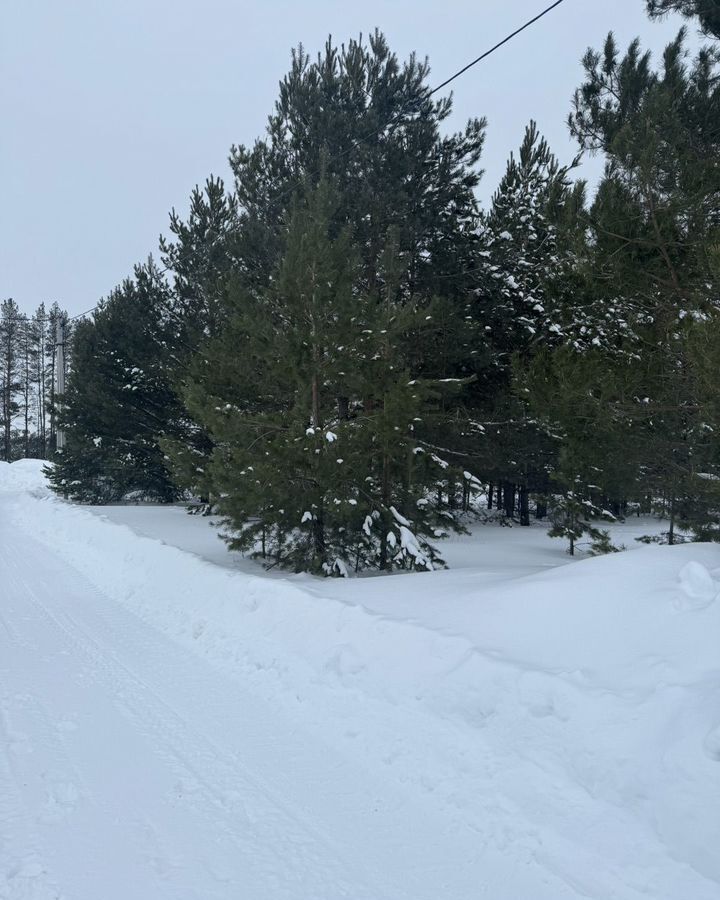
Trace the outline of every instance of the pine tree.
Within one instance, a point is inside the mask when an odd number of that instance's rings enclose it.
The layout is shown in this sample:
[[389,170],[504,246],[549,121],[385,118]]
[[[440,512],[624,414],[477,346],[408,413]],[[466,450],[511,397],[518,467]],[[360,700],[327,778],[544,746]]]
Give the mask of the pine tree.
[[56,360],[57,325],[62,322],[65,341],[64,365],[66,382],[70,367],[73,343],[73,328],[66,311],[61,309],[57,302],[53,302],[48,312],[45,330],[43,334],[44,346],[42,353],[45,360],[45,394],[50,426],[46,442],[48,455],[54,452],[56,447],[56,438],[57,422],[60,411],[55,395],[56,374],[55,370]]
[[[336,229],[338,196],[326,182],[307,201],[299,200],[287,227],[286,252],[267,290],[255,293],[239,282],[231,293],[235,310],[221,334],[207,343],[194,363],[186,400],[192,414],[207,427],[216,445],[211,464],[219,511],[225,515],[230,547],[254,551],[275,564],[327,574],[342,574],[368,566],[433,568],[437,556],[427,540],[431,515],[424,507],[427,461],[417,462],[412,432],[426,392],[398,362],[396,339],[415,325],[416,315],[387,296],[379,300],[362,292],[357,255],[348,228]],[[429,469],[438,466],[429,456]]]
[[46,372],[46,340],[47,316],[44,303],[40,305],[27,325],[28,331],[28,356],[30,367],[30,381],[32,392],[31,405],[34,411],[35,431],[33,442],[33,457],[46,458],[48,453],[47,432],[47,395]]
[[556,219],[569,194],[568,168],[562,169],[532,121],[528,127],[517,159],[511,155],[506,172],[495,194],[483,231],[483,254],[486,260],[485,277],[477,298],[478,312],[490,334],[498,365],[507,375],[513,353],[528,354],[534,345],[558,341],[561,336],[562,313],[558,309],[560,288],[556,287],[573,261],[562,244]]
[[23,318],[21,326],[20,344],[19,348],[20,354],[20,362],[21,390],[22,394],[21,409],[23,420],[22,447],[22,456],[27,459],[30,455],[31,431],[31,423],[33,419],[33,409],[32,405],[33,397],[33,363],[31,322],[27,318]]
[[659,18],[671,12],[676,12],[689,19],[697,19],[705,35],[720,39],[720,2],[716,0],[647,0],[648,12],[652,18]]
[[313,62],[301,47],[293,53],[291,69],[280,85],[280,96],[268,123],[267,136],[252,148],[234,147],[230,158],[242,223],[242,257],[252,263],[248,268],[267,277],[282,251],[279,229],[292,198],[299,191],[313,189],[323,173],[333,179],[340,196],[338,218],[352,226],[365,290],[377,295],[380,290],[380,263],[390,228],[397,232],[398,250],[406,261],[402,282],[405,293],[433,295],[442,275],[456,274],[467,266],[457,264],[462,256],[467,264],[474,241],[471,224],[477,213],[473,191],[480,177],[476,169],[484,141],[485,120],[472,119],[463,132],[442,136],[439,130],[451,113],[451,98],[431,99],[426,83],[430,66],[413,56],[402,65],[378,31],[368,41],[352,40],[338,49],[329,38],[323,51]]
[[20,365],[22,318],[17,304],[11,299],[6,299],[0,307],[0,419],[3,428],[2,439],[2,458],[7,461],[13,460],[13,420],[20,410],[19,398],[21,394]]
[[[386,294],[384,270],[386,249],[392,244],[398,264],[393,303],[408,310],[422,327],[408,327],[398,336],[397,363],[426,383],[444,384],[437,400],[446,420],[459,413],[458,392],[449,387],[471,378],[480,361],[472,356],[472,327],[460,327],[468,305],[468,288],[475,244],[477,164],[483,143],[484,121],[473,119],[462,133],[442,137],[439,129],[451,110],[450,100],[431,100],[425,82],[429,67],[413,58],[401,65],[379,33],[368,42],[353,41],[338,50],[330,41],[314,63],[301,49],[295,53],[266,136],[251,149],[233,148],[231,160],[235,184],[232,197],[208,196],[207,204],[218,212],[231,207],[224,244],[228,268],[209,288],[223,328],[208,343],[223,343],[228,321],[238,315],[237,303],[247,303],[249,316],[273,294],[279,266],[287,251],[287,224],[291,204],[311,198],[323,171],[337,196],[331,229],[335,235],[349,228],[357,259],[353,292],[380,307]],[[212,482],[213,466],[208,465],[216,429],[197,428],[208,440],[199,454],[196,446],[164,444],[176,475],[184,468],[183,484],[203,475],[202,491],[214,501],[223,490]],[[231,402],[238,392],[229,384],[217,388],[218,406]],[[437,436],[426,420],[415,425],[425,443],[435,444]],[[189,253],[188,279],[202,271],[202,265]],[[197,231],[190,219],[186,230],[176,229],[181,244]],[[341,418],[345,415],[350,395],[341,393],[337,399]],[[229,298],[228,285],[233,283],[234,298]]]
[[568,314],[570,296],[575,300],[576,254],[564,232],[571,230],[562,220],[581,204],[582,187],[573,190],[569,180],[570,167],[561,167],[533,121],[528,125],[518,156],[512,155],[482,227],[473,316],[489,346],[491,366],[481,377],[476,389],[477,407],[474,417],[482,423],[482,429],[468,447],[476,460],[476,468],[500,489],[506,518],[514,518],[518,510],[521,525],[530,525],[529,493],[544,494],[556,451],[555,444],[531,413],[522,393],[515,389],[515,368],[527,364],[539,348],[562,344],[571,332],[580,338],[579,328],[572,330],[573,316]]
[[[172,290],[167,299],[168,326],[170,330],[168,368],[168,376],[179,399],[182,394],[184,381],[190,361],[202,342],[223,327],[226,315],[224,300],[227,279],[236,261],[232,246],[237,239],[237,210],[234,196],[227,193],[223,180],[210,176],[202,190],[197,186],[191,195],[189,215],[184,222],[174,209],[169,217],[172,240],[161,237],[160,244],[161,257],[165,268],[173,273]],[[172,435],[162,439],[161,445],[174,481],[179,486],[208,502],[213,491],[207,472],[214,444],[207,431],[184,410],[180,414]]]
[[[591,493],[580,475],[566,476],[567,480],[563,485],[562,493],[551,495],[550,512],[551,527],[548,532],[549,538],[560,537],[568,539],[568,553],[574,556],[579,542],[586,536],[590,542],[590,552],[596,555],[614,551],[616,548],[612,545],[608,531],[599,528],[596,523],[598,519],[613,520],[612,514],[600,508],[590,499]],[[557,474],[558,479],[563,470],[561,467]]]
[[633,495],[639,478],[641,461],[637,454],[638,447],[616,409],[624,387],[616,369],[609,365],[605,350],[596,348],[579,353],[571,343],[538,353],[529,365],[518,373],[520,389],[526,392],[540,427],[556,442],[557,456],[548,472],[548,494],[552,537],[565,537],[570,541],[569,552],[573,555],[576,542],[586,535],[591,539],[591,552],[606,552],[613,549],[597,521],[622,517],[628,497]]
[[665,52],[662,68],[656,72],[636,40],[622,59],[611,35],[602,54],[590,50],[585,58],[586,80],[576,95],[570,125],[582,149],[605,154],[606,170],[592,207],[582,215],[588,232],[581,296],[593,298],[622,325],[613,341],[593,339],[588,347],[567,339],[559,349],[539,356],[527,370],[526,388],[532,409],[582,462],[575,472],[556,473],[576,500],[575,479],[594,481],[593,492],[584,491],[579,499],[621,510],[629,498],[647,507],[660,504],[669,519],[668,542],[675,542],[677,525],[694,529],[699,534],[711,534],[719,517],[715,479],[718,457],[708,379],[699,377],[700,347],[708,347],[707,336],[717,326],[720,310],[715,246],[718,238],[720,182],[716,164],[719,134],[707,124],[718,117],[720,99],[713,53],[703,49],[688,68],[682,32]]
[[720,234],[720,178],[716,162],[720,144],[720,132],[707,124],[720,119],[720,91],[713,53],[703,49],[690,66],[685,65],[684,32],[665,51],[661,71],[652,70],[649,54],[641,54],[637,40],[621,59],[611,35],[606,42],[603,54],[589,52],[585,60],[587,81],[577,93],[571,127],[584,148],[605,153],[608,167],[589,217],[598,268],[607,285],[622,285],[623,295],[616,304],[619,317],[632,321],[638,339],[625,358],[618,358],[616,381],[623,386],[614,404],[614,418],[625,425],[629,444],[635,442],[646,489],[667,499],[672,543],[676,518],[688,507],[709,506],[699,499],[703,486],[694,476],[696,458],[704,456],[708,433],[698,427],[699,400],[692,387],[692,349],[688,339],[694,321],[716,322],[720,308],[717,274],[712,267],[712,251]]
[[63,453],[56,453],[49,475],[54,490],[68,498],[90,503],[109,502],[132,496],[168,501],[177,497],[177,490],[170,480],[159,444],[160,439],[172,432],[179,410],[166,371],[169,330],[165,317],[168,287],[152,261],[136,268],[133,279],[127,279],[97,308],[92,321],[80,321],[73,339],[73,365],[68,378],[65,396],[61,398],[60,423],[66,432],[66,445]]

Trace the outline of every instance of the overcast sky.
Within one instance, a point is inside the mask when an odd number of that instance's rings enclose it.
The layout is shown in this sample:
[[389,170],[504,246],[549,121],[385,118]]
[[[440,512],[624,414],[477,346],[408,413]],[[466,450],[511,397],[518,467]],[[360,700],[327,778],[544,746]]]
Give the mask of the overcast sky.
[[[0,211],[0,298],[13,296],[25,312],[55,298],[74,314],[91,307],[155,248],[172,206],[184,211],[191,188],[212,173],[227,175],[227,153],[232,143],[251,143],[263,130],[292,48],[300,42],[314,55],[330,32],[339,42],[379,26],[401,58],[413,50],[430,58],[435,85],[549,4],[549,0],[368,0],[352,3],[322,0],[300,2],[215,0],[0,0],[0,169],[3,187]],[[486,116],[489,121],[481,196],[486,201],[500,178],[509,152],[519,144],[527,121],[533,116],[562,161],[575,153],[565,125],[572,94],[581,77],[580,58],[588,45],[599,46],[611,28],[623,45],[639,34],[645,46],[660,51],[677,29],[677,19],[658,24],[647,21],[643,0],[567,0],[555,11],[454,83],[456,128],[470,116]],[[595,176],[599,163],[588,163],[586,175]]]

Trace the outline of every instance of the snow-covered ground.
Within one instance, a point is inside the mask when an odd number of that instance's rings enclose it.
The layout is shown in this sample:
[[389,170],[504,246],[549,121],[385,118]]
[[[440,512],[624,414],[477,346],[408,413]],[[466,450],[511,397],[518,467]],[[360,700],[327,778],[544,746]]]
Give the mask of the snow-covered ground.
[[[452,572],[439,572],[421,579],[414,575],[392,574],[392,589],[380,588],[376,577],[371,587],[363,577],[346,580],[319,579],[306,575],[291,575],[279,569],[264,570],[260,563],[227,550],[227,545],[220,538],[216,522],[200,515],[189,515],[184,507],[129,504],[85,508],[104,520],[129,527],[135,534],[150,538],[196,555],[211,563],[250,575],[283,580],[313,595],[354,603],[391,617],[419,622],[444,631],[455,627],[463,634],[482,622],[477,616],[475,599],[479,591],[574,562],[567,552],[567,540],[547,538],[547,523],[534,523],[532,528],[502,527],[497,524],[470,524],[470,535],[455,535],[437,544]],[[667,523],[654,518],[632,518],[609,526],[615,546],[635,550],[642,546],[636,539],[641,536],[658,534],[667,528]],[[398,577],[412,577],[412,586],[402,583],[404,590],[399,590]],[[583,558],[582,550],[575,559]]]
[[714,546],[640,547],[632,539],[651,523],[631,521],[614,535],[633,550],[603,558],[573,561],[541,529],[482,527],[446,546],[451,571],[342,581],[264,573],[253,563],[229,555],[205,520],[172,508],[128,507],[94,510],[69,506],[49,496],[36,462],[0,464],[0,896],[4,900],[340,900],[580,900],[719,900],[720,892],[720,548]]

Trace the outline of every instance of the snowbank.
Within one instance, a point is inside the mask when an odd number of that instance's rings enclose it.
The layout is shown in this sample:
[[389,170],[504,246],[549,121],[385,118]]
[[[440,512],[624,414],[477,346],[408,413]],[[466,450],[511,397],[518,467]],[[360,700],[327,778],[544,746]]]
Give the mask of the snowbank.
[[11,463],[0,461],[0,492],[29,491],[39,491],[43,493],[47,492],[45,481],[42,471],[47,464],[46,460],[34,459],[24,459]]
[[307,716],[332,732],[339,746],[411,789],[430,795],[483,841],[501,847],[510,844],[519,861],[532,859],[560,874],[580,897],[716,900],[720,895],[720,666],[720,549],[713,545],[651,547],[581,562],[485,589],[460,572],[365,580],[352,594],[387,592],[385,609],[401,594],[405,610],[417,582],[437,587],[432,603],[464,597],[472,628],[430,628],[404,617],[375,613],[356,599],[314,595],[289,579],[261,577],[226,569],[41,494],[37,471],[24,464],[15,483],[26,480],[34,495],[18,496],[13,514],[24,529],[59,552],[104,592],[189,648],[258,689],[303,705]]

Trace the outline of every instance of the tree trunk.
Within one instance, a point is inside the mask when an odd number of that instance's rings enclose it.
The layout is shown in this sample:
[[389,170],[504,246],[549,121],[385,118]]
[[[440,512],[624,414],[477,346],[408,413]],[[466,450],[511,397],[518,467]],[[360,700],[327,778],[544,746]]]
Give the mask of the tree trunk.
[[312,381],[312,423],[314,427],[318,428],[322,427],[320,419],[320,410],[319,387],[318,377],[317,374],[313,374]]
[[24,372],[23,394],[24,408],[24,421],[23,448],[24,458],[29,458],[29,430],[30,408],[31,381],[30,368],[30,358],[29,335],[28,325],[26,324],[24,329],[23,336]]
[[513,518],[515,513],[515,485],[507,482],[504,485],[503,495],[504,503],[504,509],[505,513],[508,518]]
[[488,486],[487,499],[487,509],[492,511],[493,505],[493,500],[494,486],[491,481]]
[[[387,451],[383,451],[383,458],[382,485],[382,501],[384,509],[387,510],[389,506],[390,490],[390,482],[389,461]],[[382,520],[382,532],[380,540],[380,569],[384,572],[388,567],[387,523]]]
[[324,518],[322,509],[320,509],[313,519],[313,526],[312,530],[313,534],[314,553],[319,567],[326,561],[326,545],[324,527]]
[[543,520],[547,515],[547,504],[545,500],[537,499],[536,504],[535,515],[536,519]]
[[11,423],[12,419],[11,410],[11,403],[12,399],[10,378],[12,374],[8,367],[4,389],[4,399],[3,403],[4,411],[4,458],[7,462],[11,462]]
[[530,526],[529,503],[529,499],[528,488],[525,486],[521,486],[519,490],[520,526]]

